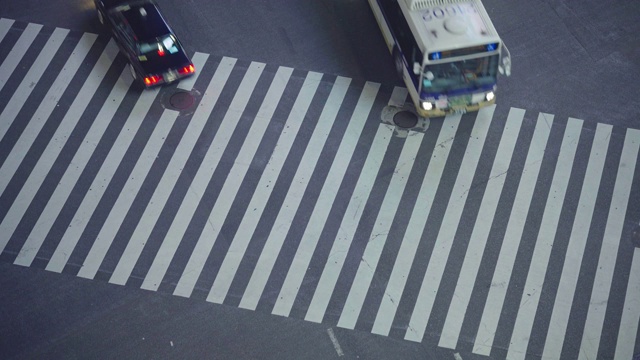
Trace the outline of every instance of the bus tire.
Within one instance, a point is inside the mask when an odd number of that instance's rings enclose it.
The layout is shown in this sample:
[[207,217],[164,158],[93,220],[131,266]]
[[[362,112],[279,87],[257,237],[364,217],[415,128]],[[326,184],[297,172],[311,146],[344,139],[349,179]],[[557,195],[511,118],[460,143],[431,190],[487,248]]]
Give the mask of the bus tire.
[[400,79],[403,80],[403,75],[404,65],[402,55],[400,51],[397,47],[394,47],[393,54],[394,62],[395,64],[396,72]]

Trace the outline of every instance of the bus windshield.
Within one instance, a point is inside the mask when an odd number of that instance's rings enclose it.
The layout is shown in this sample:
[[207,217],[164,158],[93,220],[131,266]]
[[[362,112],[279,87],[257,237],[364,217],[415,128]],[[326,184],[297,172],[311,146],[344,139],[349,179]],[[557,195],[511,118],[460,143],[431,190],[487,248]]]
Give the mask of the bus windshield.
[[425,66],[422,76],[422,93],[425,95],[438,95],[442,94],[451,95],[461,94],[470,90],[483,89],[489,89],[495,84],[498,71],[499,55],[496,54],[491,56],[445,63],[435,64],[429,64]]

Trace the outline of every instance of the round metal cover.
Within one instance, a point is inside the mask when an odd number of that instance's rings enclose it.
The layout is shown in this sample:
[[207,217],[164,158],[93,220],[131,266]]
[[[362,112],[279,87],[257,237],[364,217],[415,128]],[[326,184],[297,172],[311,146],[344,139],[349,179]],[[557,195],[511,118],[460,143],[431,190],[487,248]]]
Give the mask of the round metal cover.
[[413,113],[409,111],[400,111],[393,115],[393,122],[398,126],[402,128],[413,128],[417,125],[418,117]]
[[179,110],[183,110],[189,108],[194,104],[195,100],[194,96],[190,92],[181,91],[175,93],[170,97],[169,102],[172,107]]

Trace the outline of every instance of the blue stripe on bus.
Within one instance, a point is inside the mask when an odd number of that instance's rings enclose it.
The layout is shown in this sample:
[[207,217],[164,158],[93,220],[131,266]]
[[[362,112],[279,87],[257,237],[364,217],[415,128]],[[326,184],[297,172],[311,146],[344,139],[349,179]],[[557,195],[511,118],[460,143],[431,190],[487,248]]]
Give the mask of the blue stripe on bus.
[[495,81],[494,83],[488,84],[478,87],[471,89],[462,89],[454,90],[447,92],[428,93],[423,91],[420,95],[421,99],[428,97],[437,98],[443,95],[450,96],[454,96],[472,94],[478,92],[483,92],[492,90],[496,85]]

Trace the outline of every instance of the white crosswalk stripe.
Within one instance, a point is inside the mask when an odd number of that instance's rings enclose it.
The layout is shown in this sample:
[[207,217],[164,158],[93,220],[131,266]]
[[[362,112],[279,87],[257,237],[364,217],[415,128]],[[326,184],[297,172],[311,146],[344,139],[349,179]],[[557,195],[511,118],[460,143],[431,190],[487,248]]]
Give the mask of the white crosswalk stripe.
[[[323,186],[320,194],[318,203],[316,204],[307,229],[313,229],[313,226],[319,225],[324,223],[323,219],[314,220],[314,215],[325,213],[330,209],[331,204],[328,200],[335,198],[340,181],[344,175],[349,162],[341,160],[349,158],[349,154],[353,152],[359,137],[359,133],[367,120],[370,109],[377,93],[377,85],[370,84],[366,84],[359,101],[350,120],[341,143]],[[303,241],[298,249],[306,251],[311,248],[311,244],[308,244]],[[300,273],[304,269],[292,267],[289,273]],[[253,274],[265,274],[258,267]],[[264,280],[261,281],[266,282],[266,277],[262,275]],[[280,298],[284,300],[284,292]]]
[[[171,110],[165,110],[162,115],[157,124],[152,135],[147,143],[139,160],[139,166],[135,168],[128,180],[133,180],[142,179],[150,169],[150,165],[160,150],[161,145],[163,144],[162,140],[167,138],[171,129],[171,125],[177,120],[178,113]],[[145,238],[140,237],[136,237],[136,241],[129,241],[126,249],[119,261],[117,266],[112,275],[109,282],[122,285],[125,284],[136,261],[144,245]],[[117,202],[111,213],[126,213],[126,206],[121,208]],[[115,236],[115,232],[111,233]]]
[[437,142],[438,146],[433,152],[417,198],[416,205],[413,210],[389,280],[372,329],[373,333],[387,336],[390,330],[405,286],[421,237],[422,230],[426,223],[437,189],[433,184],[438,183],[450,152],[452,143],[450,139],[454,138],[460,122],[460,116],[450,116],[445,120],[446,124],[440,132]]
[[[164,142],[168,137],[171,126],[175,123],[178,113],[172,110],[166,109],[153,132],[138,161],[139,166],[135,167],[126,184],[123,191],[127,196],[120,196],[118,200],[122,199],[122,203],[116,202],[112,210],[111,214],[122,214],[127,212],[130,208],[136,193],[137,193],[142,185],[142,181],[147,177],[154,159],[158,157],[162,146]],[[145,238],[142,236],[138,236],[139,241],[130,241],[127,246],[127,250],[134,249],[130,251],[125,251],[112,275],[110,282],[118,284],[125,284],[138,258],[144,244]],[[196,54],[193,61],[200,70],[203,66],[207,57]],[[195,78],[191,78],[186,85],[183,83],[182,89],[191,90],[188,86],[194,84]],[[144,223],[141,221],[138,226],[141,227]]]
[[[69,85],[73,76],[91,48],[97,37],[95,34],[84,34],[53,83],[46,96],[41,101],[23,133],[18,140],[12,152],[8,156],[0,168],[0,188],[5,189],[11,178],[27,152],[44,126],[45,122],[51,115],[58,102]],[[2,117],[3,125],[7,120],[7,129],[10,127],[9,122],[13,122],[13,119]],[[0,245],[0,250],[4,247]],[[5,108],[2,113],[4,115]]]
[[[264,65],[259,63],[252,63],[240,86],[239,96],[235,97],[216,135],[217,142],[215,146],[211,146],[203,163],[192,183],[188,193],[194,193],[200,196],[204,193],[209,178],[208,174],[212,174],[219,162],[223,152],[228,143],[237,122],[262,71]],[[132,240],[128,242],[124,253],[111,277],[110,282],[117,283],[124,283],[130,274],[155,224],[158,220],[162,209],[168,200],[173,187],[162,184],[156,190],[150,203],[158,206],[148,206],[133,233]],[[182,203],[190,204],[193,199],[188,199]]]
[[[239,189],[241,181],[246,175],[252,160],[258,148],[260,138],[273,115],[277,103],[282,96],[293,69],[280,67],[257,114],[256,119],[265,121],[257,121],[253,122],[243,147],[238,155],[232,168],[225,181],[219,196],[209,218],[209,224],[204,229],[193,253],[176,289],[176,294],[184,285],[181,295],[189,296],[216,239],[223,222]],[[188,203],[183,201],[183,206],[190,206],[189,210],[179,211],[186,220],[191,217],[196,210],[195,206],[197,202]],[[196,193],[203,194],[213,172],[204,174],[206,182],[202,182],[202,187],[195,189]],[[231,118],[231,122],[237,122],[238,118]],[[205,161],[209,162],[209,156],[205,156]],[[177,236],[182,236],[182,228]],[[201,250],[203,245],[206,250]],[[169,234],[173,234],[170,229]],[[239,88],[239,92],[243,89]]]
[[[117,45],[112,39],[107,46],[70,107],[59,125],[38,162],[25,182],[24,186],[0,225],[0,233],[13,233],[35,196],[37,191],[52,167],[55,161],[65,145],[69,135],[79,120],[116,56],[118,51]],[[22,159],[18,159],[12,162],[6,161],[0,170],[5,175],[1,179],[8,179],[10,174],[18,167]],[[8,182],[3,181],[0,189],[5,190]]]
[[[5,168],[5,164],[11,164],[20,163],[25,153],[32,145],[45,123],[53,111],[57,103],[71,81],[73,74],[81,64],[97,37],[91,34],[85,34],[81,39],[76,48],[69,58],[63,69],[59,74],[45,97],[40,103],[30,122],[15,146],[21,151],[13,151],[5,161],[0,169],[0,188],[4,191],[17,166],[15,166],[9,169]],[[14,112],[12,107],[8,106],[3,112],[2,119],[4,125],[6,120],[7,129],[10,123],[16,118],[4,117],[5,111]],[[15,111],[16,116],[19,111]]]
[[24,105],[27,99],[34,89],[34,84],[38,83],[45,70],[52,58],[51,54],[55,54],[58,50],[64,39],[69,31],[65,29],[61,29],[57,28],[51,36],[36,59],[26,75],[20,85],[15,91],[8,103],[16,105],[6,107],[0,116],[0,139],[3,138],[9,128]]
[[[114,41],[63,29],[0,19],[0,44],[9,51],[0,58],[0,91],[10,95],[0,106],[0,143],[8,150],[0,155],[0,260],[64,273],[188,297],[205,294],[207,301],[373,333],[496,358],[631,358],[638,349],[638,271],[640,255],[629,238],[638,204],[630,200],[640,189],[638,174],[640,130],[496,105],[475,113],[431,119],[428,127],[405,130],[384,122],[381,108],[405,104],[407,89],[196,52],[192,58],[198,73],[178,83],[143,91],[136,88]],[[186,92],[195,99],[193,108],[175,109],[168,100],[176,92]],[[53,55],[66,59],[63,64],[52,60]],[[20,63],[31,64],[17,72]]]
[[585,178],[585,183],[582,188],[578,210],[571,234],[561,278],[558,289],[543,354],[543,358],[559,358],[562,350],[562,340],[565,334],[574,293],[579,275],[579,265],[583,259],[589,228],[596,203],[597,195],[593,190],[599,188],[612,129],[609,125],[598,124],[596,134],[590,156],[593,161],[589,162]]
[[[325,224],[331,206],[325,205],[320,215],[320,219],[309,224],[303,236],[303,242],[299,249],[305,249],[306,253],[298,250],[292,266],[297,266],[295,270],[287,272],[287,277],[274,308],[273,313],[282,316],[288,316],[310,261],[313,252],[310,248],[315,248],[320,237],[321,227]],[[375,177],[375,172],[379,168],[393,133],[393,127],[382,124],[379,127],[360,175],[352,198],[356,199],[353,203],[359,206],[349,205],[344,216],[350,219],[356,218],[351,215],[354,208],[362,209],[361,204],[365,201],[364,197],[370,193]],[[330,289],[323,289],[320,282],[315,292],[319,296],[314,296],[307,314],[307,320],[321,322],[327,302],[323,301],[324,306],[321,311],[317,311],[319,318],[313,318],[314,314],[313,305],[321,297],[327,301],[331,293]],[[407,93],[406,89],[395,87],[388,104],[402,104],[406,101]],[[335,198],[320,196],[318,201],[328,201],[333,202]],[[329,263],[325,267],[325,271],[332,265]],[[339,243],[337,238],[334,246]],[[330,253],[329,257],[335,259]],[[297,258],[299,263],[295,264]],[[346,254],[343,248],[342,253]]]
[[[294,178],[298,186],[294,189],[290,189],[285,200],[259,259],[253,271],[251,278],[240,303],[240,307],[251,309],[255,309],[263,291],[271,271],[289,230],[304,193],[309,183],[314,168],[311,164],[316,164],[321,153],[320,146],[324,144],[328,137],[324,137],[324,141],[318,141],[318,147],[308,147]],[[331,170],[340,172],[347,166],[341,161],[352,152],[359,138],[378,90],[380,84],[366,83],[362,92],[336,154]],[[337,106],[327,113],[328,118],[336,120]],[[327,125],[324,134],[329,135],[329,129]]]
[[495,331],[503,305],[511,273],[524,228],[526,217],[538,177],[542,160],[552,126],[553,118],[546,114],[540,114],[538,120],[525,164],[526,168],[518,188],[512,211],[512,216],[509,221],[503,243],[487,300],[487,306],[484,310],[474,347],[474,352],[484,355],[489,355],[492,347]]
[[489,179],[492,186],[488,186],[483,198],[465,256],[454,293],[456,295],[452,298],[438,346],[455,349],[458,341],[458,335],[461,329],[470,299],[486,243],[498,204],[500,195],[503,190],[507,174],[525,112],[524,110],[511,108],[510,112],[492,168]]
[[565,133],[545,208],[526,283],[523,291],[523,295],[516,319],[515,326],[507,356],[511,359],[524,358],[529,340],[529,337],[545,276],[553,243],[560,218],[560,214],[567,190],[572,167],[570,166],[574,161],[582,126],[582,121],[570,118]]
[[579,354],[579,359],[593,359],[597,357],[607,308],[606,305],[610,296],[610,290],[620,242],[627,205],[630,200],[630,193],[640,147],[640,130],[629,129],[626,135],[623,148],[613,193],[608,217],[599,258],[592,292]]
[[636,335],[638,332],[638,327],[640,323],[640,249],[634,249],[633,261],[629,279],[624,308],[622,313],[620,329],[625,329],[625,331],[619,331],[618,336],[616,350],[614,359],[631,359],[633,356]]
[[105,103],[113,105],[102,107],[85,138],[85,140],[77,152],[51,198],[48,202],[39,220],[34,227],[14,263],[23,266],[30,266],[51,227],[74,187],[75,183],[90,160],[90,158],[98,144],[102,135],[130,86],[132,79],[125,68]]
[[[99,247],[97,240],[89,254],[96,254],[94,262],[90,263],[83,267],[78,276],[93,278],[99,266],[114,238],[119,226],[124,220],[127,212],[134,200],[135,195],[140,189],[146,176],[150,169],[151,163],[161,149],[148,146],[148,155],[140,157],[147,160],[141,162],[134,172],[140,173],[129,178],[121,194],[114,205],[114,209],[110,213],[98,237],[102,242]],[[191,150],[189,146],[193,147],[198,135],[206,123],[208,112],[215,104],[215,100],[208,106],[200,106],[191,121],[184,137],[185,141],[181,142],[169,165],[170,169],[181,169],[181,165],[171,165],[176,164],[183,164]],[[231,69],[229,65],[225,66],[223,62],[219,80],[215,77],[211,84],[213,91],[205,93],[205,99],[215,98],[219,92],[215,87],[223,85]],[[155,91],[148,97],[142,97],[134,110],[139,108],[141,117],[148,110],[157,95]],[[198,53],[193,57],[194,65],[201,69],[204,65],[208,55]],[[131,143],[133,136],[137,130],[124,133],[122,144],[123,148]],[[172,176],[169,172],[163,178],[161,183],[177,179],[177,175]],[[95,177],[106,180],[109,176],[113,176],[114,169],[103,176]],[[167,133],[163,132],[157,136],[163,140]],[[125,152],[121,152],[113,155],[121,158]],[[173,121],[167,121],[166,126],[170,125]],[[191,82],[182,88],[187,89]],[[142,123],[137,121],[138,126]],[[94,199],[98,199],[99,194]],[[97,203],[93,203],[94,208]]]
[[[255,212],[259,206],[263,208],[273,188],[271,184],[275,183],[290,150],[314,95],[320,83],[322,75],[317,73],[309,73],[293,106],[282,133],[279,138],[272,155],[261,177],[254,194],[248,206],[249,212]],[[247,246],[251,236],[241,236],[237,234],[230,246],[214,283],[206,300],[217,303],[222,303],[227,293],[233,277],[242,258],[243,251]],[[242,220],[238,231],[255,229],[260,216],[245,216]]]
[[11,28],[14,22],[14,20],[4,18],[0,18],[0,41],[2,41]]
[[[75,247],[87,225],[90,216],[96,210],[106,188],[113,176],[119,163],[124,157],[128,147],[139,128],[145,115],[149,109],[158,93],[156,89],[141,95],[127,120],[127,126],[121,132],[100,170],[91,184],[89,193],[85,196],[74,218],[63,236],[47,266],[48,271],[61,272],[68,261],[68,257]],[[103,257],[110,244],[110,237],[98,235],[78,275],[79,276],[92,279],[97,271]],[[102,228],[106,231],[115,231],[116,229],[106,222]]]
[[[41,30],[42,25],[29,23],[8,55],[0,66],[0,90],[2,90],[8,79],[13,73],[29,48],[31,44]],[[12,21],[8,22],[4,18],[3,29],[5,29],[13,23]],[[2,36],[4,37],[7,31],[3,31]]]
[[487,107],[480,111],[465,153],[456,182],[445,213],[427,269],[414,309],[405,338],[420,341],[424,335],[424,331],[431,313],[437,292],[450,251],[455,234],[463,209],[465,201],[469,193],[473,178],[491,122],[494,107]]
[[408,137],[405,143],[397,165],[386,193],[364,253],[344,307],[337,326],[351,329],[355,327],[359,313],[371,283],[385,243],[407,182],[418,153],[423,137],[419,132]]

